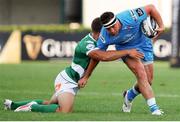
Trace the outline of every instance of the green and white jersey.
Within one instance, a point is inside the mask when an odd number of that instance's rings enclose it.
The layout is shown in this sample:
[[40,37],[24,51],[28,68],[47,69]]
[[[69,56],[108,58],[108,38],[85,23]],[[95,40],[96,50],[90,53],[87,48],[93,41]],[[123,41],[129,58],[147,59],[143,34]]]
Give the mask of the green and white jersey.
[[[96,40],[94,40],[92,36],[90,35],[92,34],[89,34],[83,38],[78,44],[75,49],[75,51],[73,59],[71,66],[66,68],[65,71],[69,77],[70,78],[66,78],[66,79],[70,79],[67,81],[77,84],[78,80],[82,77],[84,73],[87,68],[90,61],[90,57],[88,57],[88,54],[92,51],[98,49],[97,47]],[[71,78],[73,80],[70,80]]]

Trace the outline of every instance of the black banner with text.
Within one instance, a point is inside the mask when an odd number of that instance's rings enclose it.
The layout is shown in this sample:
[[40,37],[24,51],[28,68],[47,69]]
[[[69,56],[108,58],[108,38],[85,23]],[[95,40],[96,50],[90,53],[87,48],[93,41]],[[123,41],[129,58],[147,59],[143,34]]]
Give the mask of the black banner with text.
[[[19,46],[21,47],[21,59],[24,60],[48,60],[55,59],[72,58],[74,51],[75,48],[77,44],[84,36],[88,34],[88,32],[78,33],[57,33],[39,32],[23,32],[21,35],[21,42]],[[172,45],[171,40],[171,32],[167,32],[162,34],[159,38],[154,44],[154,52],[155,60],[168,60],[171,56]],[[7,33],[1,32],[0,33],[0,58],[2,52],[7,44],[8,38],[10,37],[11,33],[5,32]],[[5,49],[11,49],[12,45],[10,45],[10,47]]]
[[[77,42],[81,40],[88,32],[84,33],[39,33],[40,32],[36,33],[26,32],[27,33],[22,33],[22,60],[48,60],[53,59],[70,58],[73,56],[74,50],[77,44]],[[171,37],[171,33],[169,32],[161,35],[158,40],[154,43],[154,52],[155,60],[168,60],[171,54],[171,42],[170,44]]]
[[81,40],[88,32],[80,33],[49,33],[39,32],[35,33],[29,32],[24,32],[26,33],[22,33],[22,60],[46,60],[55,59],[66,58],[70,58],[73,56],[74,50],[77,44],[77,42]]

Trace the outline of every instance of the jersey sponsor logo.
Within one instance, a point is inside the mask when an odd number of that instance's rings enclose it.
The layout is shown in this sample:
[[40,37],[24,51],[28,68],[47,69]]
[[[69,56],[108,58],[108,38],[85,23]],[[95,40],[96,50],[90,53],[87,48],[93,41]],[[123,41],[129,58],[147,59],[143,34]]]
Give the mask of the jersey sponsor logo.
[[129,38],[133,36],[133,34],[127,34],[126,33],[125,38]]
[[129,25],[129,26],[124,27],[123,29],[127,29],[129,31],[135,27]]
[[93,44],[89,44],[85,47],[89,50],[91,50],[95,48],[95,45]]
[[128,42],[132,40],[132,39],[136,36],[132,34],[129,34],[125,35],[123,39],[125,40],[122,42],[123,44]]
[[135,10],[137,12],[138,16],[142,16],[144,13],[142,9],[140,8],[139,8]]
[[120,43],[120,44],[124,44],[130,42],[131,41],[136,37],[137,33],[133,34],[128,33],[130,34],[125,34]]
[[105,43],[105,39],[104,38],[101,34],[99,37],[102,42]]

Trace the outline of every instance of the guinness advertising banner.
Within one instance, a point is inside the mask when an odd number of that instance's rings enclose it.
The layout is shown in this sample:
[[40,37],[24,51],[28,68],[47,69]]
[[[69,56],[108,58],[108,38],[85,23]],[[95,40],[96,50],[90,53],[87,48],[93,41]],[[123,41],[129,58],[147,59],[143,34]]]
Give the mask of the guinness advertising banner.
[[77,44],[77,42],[81,40],[88,32],[80,33],[50,33],[36,32],[38,33],[24,32],[26,33],[22,33],[22,60],[44,60],[55,59],[66,58],[70,58],[73,56],[74,50]]
[[172,53],[170,61],[172,67],[180,67],[180,0],[173,0],[173,15],[172,30]]
[[[78,33],[58,33],[38,32],[24,32],[20,33],[19,31],[15,31],[11,33],[4,33],[0,32],[0,63],[18,63],[22,60],[51,60],[55,59],[72,58],[74,51],[75,48],[77,44],[88,32]],[[171,55],[171,49],[172,45],[170,39],[171,41],[171,32],[167,32],[162,34],[158,40],[154,43],[154,50],[155,60],[168,60]]]

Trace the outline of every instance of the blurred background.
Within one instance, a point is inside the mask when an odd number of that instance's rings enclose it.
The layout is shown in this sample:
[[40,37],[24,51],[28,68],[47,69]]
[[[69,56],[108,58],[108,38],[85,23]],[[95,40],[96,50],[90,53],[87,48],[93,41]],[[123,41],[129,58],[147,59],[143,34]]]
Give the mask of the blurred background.
[[115,13],[118,13],[127,9],[137,8],[148,4],[152,4],[156,6],[162,17],[166,28],[165,32],[161,35],[156,43],[154,43],[154,54],[156,60],[163,60],[170,61],[171,66],[179,66],[179,39],[180,35],[179,28],[179,12],[179,0],[136,0],[135,1],[129,0],[62,0],[35,0],[31,1],[19,0],[0,0],[0,63],[19,63],[24,60],[49,60],[69,58],[73,57],[73,52],[76,45],[78,41],[90,31],[90,26],[91,22],[95,17],[100,16],[103,12],[107,11],[111,11]]
[[62,24],[76,22],[82,24],[86,27],[90,27],[90,23],[95,17],[100,16],[103,12],[108,11],[112,11],[116,13],[117,13],[124,10],[143,6],[149,4],[154,4],[160,12],[166,26],[166,27],[170,27],[172,22],[172,0],[166,0],[166,3],[162,0],[145,0],[147,1],[138,0],[134,1],[130,0],[123,1],[125,0],[113,0],[113,4],[111,0],[38,0],[34,1],[14,0],[0,0],[0,24],[3,25],[8,25],[19,24],[17,25],[26,24]]
[[[180,68],[173,68],[176,67],[180,67],[180,0],[0,0],[0,102],[0,121],[40,121],[70,121],[126,121],[180,121],[180,91],[180,81]],[[57,74],[70,64],[76,45],[84,36],[90,32],[90,25],[92,20],[106,11],[111,11],[115,13],[118,13],[127,9],[141,7],[148,4],[154,4],[162,16],[165,27],[165,31],[153,45],[155,61],[154,66],[154,78],[152,87],[156,96],[158,105],[162,108],[165,113],[164,116],[155,117],[150,114],[146,104],[146,100],[140,95],[134,102],[133,110],[131,114],[124,114],[121,110],[121,106],[123,103],[122,94],[124,90],[131,87],[136,79],[132,73],[124,63],[117,61],[106,63],[108,62],[101,62],[98,66],[89,80],[87,86],[78,93],[74,107],[74,113],[66,115],[61,115],[53,113],[44,114],[38,113],[16,113],[4,110],[3,99],[11,99],[14,101],[33,99],[49,99],[54,90],[53,81]],[[113,45],[108,48],[113,50]]]

